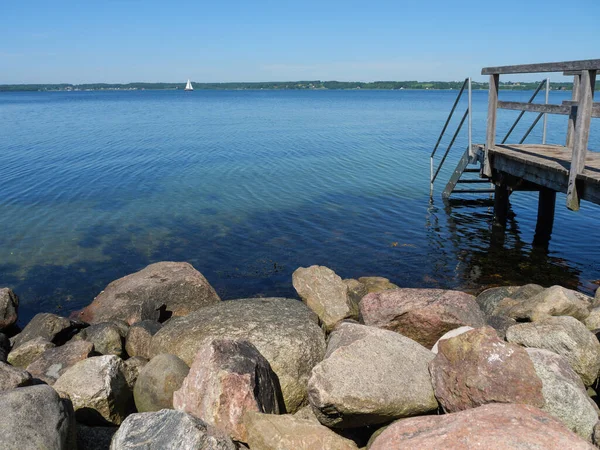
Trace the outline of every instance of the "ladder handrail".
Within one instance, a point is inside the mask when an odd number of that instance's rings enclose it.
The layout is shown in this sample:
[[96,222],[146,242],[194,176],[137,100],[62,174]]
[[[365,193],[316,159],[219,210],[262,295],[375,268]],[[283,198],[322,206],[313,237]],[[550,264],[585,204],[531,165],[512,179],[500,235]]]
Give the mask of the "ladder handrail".
[[432,159],[435,154],[446,130],[449,123],[455,111],[457,105],[468,82],[469,78],[466,78],[458,94],[451,110],[449,114],[442,130],[439,136],[433,151],[430,156]]

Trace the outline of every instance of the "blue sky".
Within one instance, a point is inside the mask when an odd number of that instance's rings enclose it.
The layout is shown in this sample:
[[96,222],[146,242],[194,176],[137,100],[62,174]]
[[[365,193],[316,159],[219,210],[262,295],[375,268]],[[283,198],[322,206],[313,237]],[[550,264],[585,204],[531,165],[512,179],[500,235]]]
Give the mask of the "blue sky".
[[0,83],[59,83],[157,81],[174,82],[190,79],[199,82],[241,81],[336,80],[350,81],[401,80],[455,80],[470,76],[483,81],[479,74],[482,66],[600,58],[600,0],[559,1],[551,0],[511,0],[491,2],[466,0],[394,1],[242,1],[91,1],[26,1],[2,0],[0,7]]

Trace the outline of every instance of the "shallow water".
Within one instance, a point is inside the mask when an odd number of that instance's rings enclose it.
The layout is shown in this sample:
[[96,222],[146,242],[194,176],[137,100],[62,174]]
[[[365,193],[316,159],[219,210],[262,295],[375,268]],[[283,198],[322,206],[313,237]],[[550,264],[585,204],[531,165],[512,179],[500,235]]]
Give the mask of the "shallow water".
[[[11,286],[21,298],[21,323],[41,310],[65,314],[89,303],[108,282],[159,260],[187,260],[203,273],[224,299],[261,295],[295,295],[290,276],[297,267],[318,264],[329,266],[343,277],[382,275],[402,286],[458,288],[476,291],[487,285],[532,282],[548,285],[558,283],[592,293],[600,271],[598,254],[600,206],[583,203],[580,213],[567,211],[563,194],[558,195],[554,235],[547,250],[532,248],[538,196],[530,192],[511,195],[513,216],[505,235],[492,232],[490,203],[444,205],[439,194],[467,143],[464,132],[439,178],[432,203],[429,198],[429,156],[457,91],[402,91],[165,91],[0,93],[0,152],[3,161],[0,182],[0,286]],[[483,142],[488,93],[477,91],[473,93],[475,142]],[[561,116],[549,117],[548,143],[564,143],[566,119]],[[508,129],[516,113],[500,111],[499,136]],[[501,92],[501,98],[526,102],[531,92]],[[600,149],[598,120],[592,127],[590,149]],[[528,115],[515,134],[519,138],[534,118]],[[570,93],[552,92],[552,103],[570,98]],[[540,125],[526,142],[541,142]]]

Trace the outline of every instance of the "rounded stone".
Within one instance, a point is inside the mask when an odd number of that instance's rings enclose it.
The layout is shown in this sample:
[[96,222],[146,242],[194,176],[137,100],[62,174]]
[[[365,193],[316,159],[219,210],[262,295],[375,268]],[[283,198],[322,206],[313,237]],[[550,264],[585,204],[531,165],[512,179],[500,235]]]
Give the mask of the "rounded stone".
[[147,412],[158,411],[162,409],[173,409],[173,393],[180,388],[189,372],[189,368],[186,363],[176,356],[171,354],[160,354],[151,359],[140,371],[134,387],[134,398],[136,407],[139,412]]

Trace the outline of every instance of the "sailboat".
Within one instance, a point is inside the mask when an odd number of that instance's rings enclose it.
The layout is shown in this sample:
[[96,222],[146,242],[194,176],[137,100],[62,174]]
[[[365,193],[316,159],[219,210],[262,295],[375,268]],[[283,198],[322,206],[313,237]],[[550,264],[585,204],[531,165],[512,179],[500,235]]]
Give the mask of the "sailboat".
[[187,91],[193,91],[193,88],[191,83],[189,79],[188,80],[184,90]]

